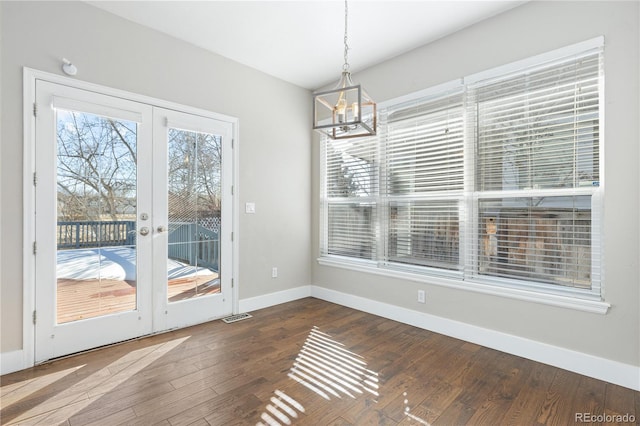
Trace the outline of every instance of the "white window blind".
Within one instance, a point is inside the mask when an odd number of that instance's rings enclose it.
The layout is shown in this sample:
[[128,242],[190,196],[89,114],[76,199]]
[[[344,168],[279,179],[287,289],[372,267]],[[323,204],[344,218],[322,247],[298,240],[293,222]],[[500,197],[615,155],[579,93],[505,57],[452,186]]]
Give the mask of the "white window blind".
[[458,93],[441,95],[434,99],[422,99],[388,108],[382,120],[384,127],[385,172],[386,176],[385,183],[388,261],[405,264],[451,269],[460,269],[459,242],[459,211],[464,189],[464,137],[462,92],[458,89]]
[[480,242],[479,274],[498,277],[531,281],[585,289],[591,289],[591,258],[592,254],[591,233],[591,196],[569,196],[567,197],[530,197],[480,199],[478,208],[480,221],[479,244]]
[[326,139],[323,146],[321,255],[359,260],[366,268],[456,279],[466,286],[521,289],[593,300],[601,297],[601,218],[603,190],[601,172],[601,107],[603,103],[602,38],[598,38],[453,82],[379,106],[379,128],[377,137],[337,141]]
[[476,105],[478,191],[535,189],[546,188],[569,188],[598,185],[599,147],[599,89],[600,71],[599,50],[594,50],[586,54],[520,72],[514,75],[504,76],[497,81],[481,82],[472,87],[470,101]]
[[489,276],[523,280],[592,290],[592,257],[598,257],[597,246],[592,245],[592,194],[599,186],[599,118],[601,49],[593,49],[585,52],[526,69],[488,81],[479,82],[469,88],[469,101],[475,111],[473,126],[476,131],[476,190],[478,218],[478,242],[470,256],[479,260],[477,266],[468,266],[470,275]]
[[373,137],[357,139],[337,140],[326,139],[324,143],[325,185],[323,192],[326,205],[326,227],[327,231],[324,235],[322,254],[343,256],[361,259],[375,259],[377,251],[376,239],[378,180],[378,156],[377,139]]

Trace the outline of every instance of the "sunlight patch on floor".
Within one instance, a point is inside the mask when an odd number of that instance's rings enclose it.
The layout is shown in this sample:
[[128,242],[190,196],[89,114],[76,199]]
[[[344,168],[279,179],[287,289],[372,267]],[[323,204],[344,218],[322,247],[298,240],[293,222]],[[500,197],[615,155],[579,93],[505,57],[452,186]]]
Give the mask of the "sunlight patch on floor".
[[404,402],[404,407],[405,405],[404,412],[405,416],[423,425],[428,426],[432,426],[427,421],[417,416],[410,413],[410,410],[408,396],[407,392],[404,392],[403,395],[405,397]]
[[294,399],[280,390],[276,390],[273,397],[269,398],[271,403],[267,405],[265,411],[262,413],[261,418],[264,422],[258,422],[256,426],[278,426],[282,424],[291,425],[293,421],[299,417],[298,412],[303,413],[305,412],[304,407]]
[[[313,327],[297,356],[289,373],[288,377],[310,390],[327,401],[336,398],[348,397],[354,399],[368,394],[379,397],[379,374],[367,368],[367,364],[363,357],[347,349],[345,345],[333,339],[330,335],[320,331],[318,327]],[[304,413],[304,407],[292,398],[281,391],[275,390],[276,397],[272,397],[261,416],[261,421],[255,426],[262,426],[291,425],[298,417],[298,412]]]
[[[104,395],[115,389],[139,372],[187,340],[190,336],[181,338],[131,352],[48,399],[10,420],[7,425],[25,422],[27,420],[31,423],[50,424],[62,422],[76,414]],[[65,375],[77,370],[83,366],[65,370]],[[122,367],[124,358],[128,364],[123,368],[117,368],[119,363]],[[3,408],[8,407],[3,396]],[[63,377],[57,373],[57,380]],[[113,366],[117,372],[113,373]],[[52,379],[47,383],[53,383]]]
[[83,367],[85,365],[80,365],[64,370],[48,374],[42,376],[27,380],[2,386],[0,393],[0,397],[2,400],[2,407],[6,408],[22,400],[52,384]]
[[[329,394],[337,398],[345,396],[353,398],[366,392],[377,397],[379,385],[378,374],[366,368],[366,363],[363,357],[348,350],[340,343],[334,340],[327,334],[314,327],[311,331],[296,359],[288,376],[306,386],[324,398],[330,400]],[[320,387],[324,391],[318,391]]]

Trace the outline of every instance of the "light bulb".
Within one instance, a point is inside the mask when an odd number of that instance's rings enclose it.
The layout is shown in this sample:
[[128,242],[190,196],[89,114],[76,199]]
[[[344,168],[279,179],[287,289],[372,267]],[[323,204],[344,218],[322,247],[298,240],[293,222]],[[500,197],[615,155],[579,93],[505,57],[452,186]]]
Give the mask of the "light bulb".
[[352,105],[353,117],[353,121],[358,121],[359,119],[359,104],[356,102],[355,101]]
[[337,105],[336,103],[336,108],[338,120],[339,124],[345,122],[346,116],[346,109],[347,105],[346,100],[345,100],[343,95],[341,93],[340,99],[339,99]]

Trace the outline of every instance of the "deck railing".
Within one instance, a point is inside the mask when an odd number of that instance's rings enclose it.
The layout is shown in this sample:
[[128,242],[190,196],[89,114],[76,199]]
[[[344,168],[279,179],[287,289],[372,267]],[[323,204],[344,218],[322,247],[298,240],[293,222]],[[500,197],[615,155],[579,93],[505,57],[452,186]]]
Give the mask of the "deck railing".
[[[136,241],[136,221],[58,221],[57,226],[57,249],[72,249],[123,246],[134,246]],[[219,232],[208,229],[200,225],[192,223],[170,222],[168,238],[168,257],[187,264],[205,267],[218,271],[219,265]]]
[[59,221],[57,224],[57,245],[58,249],[82,248],[89,248],[109,246],[123,246],[135,244],[136,230],[136,221]]
[[168,249],[168,255],[170,259],[173,259],[193,265],[203,266],[213,270],[218,271],[219,259],[219,233],[194,223],[186,223],[174,222],[169,224]]

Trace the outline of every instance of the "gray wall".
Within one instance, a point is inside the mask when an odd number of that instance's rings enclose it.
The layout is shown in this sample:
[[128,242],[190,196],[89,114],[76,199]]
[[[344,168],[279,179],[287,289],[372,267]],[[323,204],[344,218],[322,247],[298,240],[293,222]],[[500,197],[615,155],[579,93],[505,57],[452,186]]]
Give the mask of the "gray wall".
[[[77,78],[82,80],[232,116],[239,118],[240,138],[240,180],[237,188],[240,202],[239,275],[240,299],[310,284],[310,240],[310,96],[308,91],[229,60],[117,17],[81,2],[0,2],[1,20],[2,155],[0,167],[1,173],[2,237],[0,242],[2,255],[1,282],[1,327],[0,352],[22,349],[22,248],[23,204],[22,66],[59,74],[62,56],[72,60],[79,70]],[[256,202],[256,215],[244,215],[245,201]],[[300,111],[300,117],[294,120],[278,111]],[[271,266],[279,267],[279,278],[271,279]]]
[[[604,154],[605,208],[604,229],[605,269],[604,283],[606,299],[612,306],[606,316],[459,290],[313,264],[312,280],[314,285],[414,310],[633,365],[640,366],[640,235],[638,211],[640,194],[639,153],[639,2],[539,2],[529,3],[354,75],[354,80],[362,84],[373,98],[380,102],[484,70],[592,38],[605,35],[605,113]],[[319,148],[315,143],[312,154],[313,174],[313,255],[319,257],[318,243]],[[427,305],[417,304],[417,289],[426,289]]]

